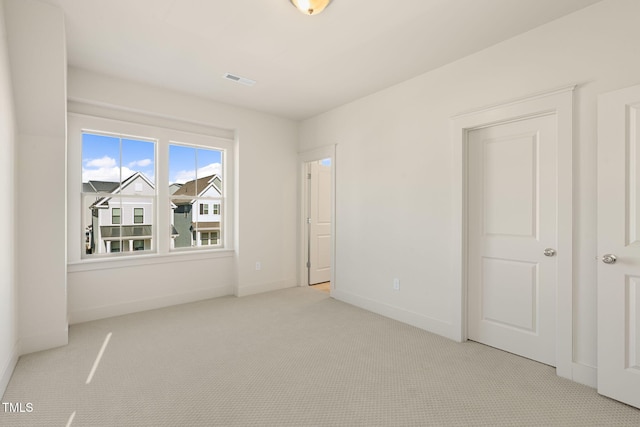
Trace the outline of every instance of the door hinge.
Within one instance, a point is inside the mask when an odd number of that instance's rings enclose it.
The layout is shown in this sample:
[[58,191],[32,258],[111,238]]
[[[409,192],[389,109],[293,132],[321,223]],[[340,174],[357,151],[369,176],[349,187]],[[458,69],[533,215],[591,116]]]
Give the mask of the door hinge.
[[307,268],[311,268],[311,263],[309,262],[307,262],[306,266]]
[[310,180],[311,178],[311,173],[308,173],[307,175],[307,179]]
[[307,218],[307,224],[311,224],[312,222],[311,223],[311,218]]

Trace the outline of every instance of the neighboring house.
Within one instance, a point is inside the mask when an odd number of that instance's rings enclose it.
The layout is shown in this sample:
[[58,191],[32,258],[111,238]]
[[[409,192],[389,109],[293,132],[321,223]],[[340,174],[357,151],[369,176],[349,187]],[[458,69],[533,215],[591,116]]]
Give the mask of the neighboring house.
[[169,186],[169,194],[172,195],[179,189],[182,187],[182,184],[176,183],[174,183]]
[[172,202],[175,206],[173,218],[174,225],[179,235],[175,239],[175,247],[210,246],[220,244],[221,216],[221,203],[220,198],[222,194],[222,179],[216,174],[187,182],[173,193]]
[[83,193],[85,197],[83,197],[83,212],[91,211],[90,215],[90,219],[85,230],[85,253],[87,254],[98,253],[95,236],[93,232],[94,228],[94,224],[97,228],[98,221],[96,221],[94,214],[97,215],[97,211],[91,207],[103,198],[96,196],[95,198],[85,196],[93,193],[112,193],[119,187],[119,182],[103,181],[97,181],[91,180],[88,182],[83,182]]
[[[92,181],[83,184],[83,192],[88,193],[109,193],[113,195],[100,197],[88,207],[91,211],[91,222],[86,231],[86,253],[109,253],[139,251],[152,249],[155,189],[154,185],[142,172],[138,172],[123,181],[121,186],[116,182]],[[172,224],[172,238],[177,238],[177,232]]]

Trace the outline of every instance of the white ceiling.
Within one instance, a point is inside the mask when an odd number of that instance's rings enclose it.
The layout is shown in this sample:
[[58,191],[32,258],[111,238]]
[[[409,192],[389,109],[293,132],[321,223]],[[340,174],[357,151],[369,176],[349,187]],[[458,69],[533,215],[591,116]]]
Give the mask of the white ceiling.
[[[293,119],[307,118],[441,66],[594,3],[598,0],[335,0],[321,15],[303,16],[286,0],[43,0],[63,8],[66,20],[69,65],[106,74],[198,95],[225,103],[271,113]],[[227,72],[258,81],[252,88],[223,79],[222,75]]]

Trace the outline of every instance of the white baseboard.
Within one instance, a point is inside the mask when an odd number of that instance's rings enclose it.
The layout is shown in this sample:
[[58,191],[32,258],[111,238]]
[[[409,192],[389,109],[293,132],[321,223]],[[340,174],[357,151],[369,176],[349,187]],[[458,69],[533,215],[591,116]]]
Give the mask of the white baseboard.
[[241,297],[256,294],[289,288],[296,287],[295,280],[287,280],[254,285],[241,286],[239,285],[236,290],[235,295]]
[[331,296],[336,299],[344,302],[401,322],[405,323],[444,337],[455,340],[456,337],[451,323],[429,317],[376,301],[336,289],[331,291]]
[[63,346],[68,344],[68,324],[65,324],[63,327],[41,331],[38,335],[21,336],[19,340],[19,354],[23,355]]
[[577,363],[574,362],[572,366],[572,380],[581,384],[589,386],[593,388],[597,388],[597,369],[593,367]]
[[19,356],[18,354],[17,345],[11,350],[11,353],[6,361],[0,367],[0,400],[5,392],[9,382],[17,364]]
[[86,308],[70,311],[69,316],[70,324],[74,324],[128,314],[155,309],[197,301],[225,296],[233,295],[233,285],[220,287],[203,289],[184,293],[175,294],[124,302],[120,303]]

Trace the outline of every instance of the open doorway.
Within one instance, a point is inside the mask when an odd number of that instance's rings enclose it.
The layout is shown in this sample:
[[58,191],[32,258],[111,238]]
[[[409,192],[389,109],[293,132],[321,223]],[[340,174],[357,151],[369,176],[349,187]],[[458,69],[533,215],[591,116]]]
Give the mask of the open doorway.
[[300,261],[301,259],[300,278],[300,286],[311,286],[315,289],[330,293],[334,286],[333,280],[334,238],[333,214],[334,210],[333,196],[334,180],[334,162],[333,149],[328,150],[318,150],[301,156],[302,177],[301,182],[301,226],[300,230],[301,240]]
[[331,157],[307,163],[307,181],[309,198],[307,208],[308,228],[307,226],[308,238],[307,263],[308,269],[308,286],[318,286],[325,291],[331,278],[331,175],[332,162]]

